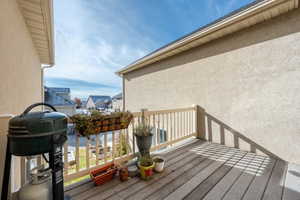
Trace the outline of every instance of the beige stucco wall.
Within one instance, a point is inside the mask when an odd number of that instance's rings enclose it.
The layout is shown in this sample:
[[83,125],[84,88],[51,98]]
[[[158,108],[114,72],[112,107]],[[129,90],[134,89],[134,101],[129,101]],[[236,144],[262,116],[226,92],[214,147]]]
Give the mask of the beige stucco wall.
[[[4,139],[7,132],[7,125],[8,121],[7,114],[11,114],[15,115],[20,113],[30,104],[41,101],[41,67],[39,58],[33,44],[30,33],[28,31],[26,25],[17,5],[16,0],[2,0],[0,7],[0,136],[1,142],[0,157],[4,158],[4,150],[5,144]],[[12,186],[12,191],[14,191],[18,188],[20,179],[20,172],[18,160],[12,163],[14,172],[12,176],[15,180]],[[0,164],[0,189],[2,184],[3,163],[4,159]]]
[[142,108],[153,110],[171,108],[185,107],[197,104],[203,107],[206,111],[260,145],[282,158],[292,162],[300,163],[300,57],[300,9],[297,10],[258,25],[249,28],[181,54],[151,65],[145,68],[124,75],[125,81],[125,102],[126,110],[136,111]]
[[24,108],[34,102],[41,101],[41,67],[38,55],[33,44],[30,33],[29,33],[23,18],[19,10],[16,0],[2,0],[0,8],[0,25],[1,29],[0,34],[0,98],[0,114],[17,114],[24,110]]

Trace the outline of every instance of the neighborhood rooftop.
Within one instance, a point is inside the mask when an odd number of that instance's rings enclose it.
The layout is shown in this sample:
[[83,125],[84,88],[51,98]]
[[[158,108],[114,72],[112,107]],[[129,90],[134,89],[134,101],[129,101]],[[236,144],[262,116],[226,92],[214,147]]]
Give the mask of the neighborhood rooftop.
[[235,32],[261,22],[275,17],[281,14],[285,13],[298,7],[298,0],[258,0],[217,20],[211,23],[200,28],[195,31],[172,42],[156,50],[127,66],[116,72],[120,77],[124,74],[138,69],[146,66],[150,64],[175,55],[182,52],[190,49],[194,47],[202,45],[216,39]]
[[100,95],[90,95],[89,98],[91,98],[95,103],[99,101],[108,101],[106,100],[110,101],[111,99],[111,97],[110,96]]

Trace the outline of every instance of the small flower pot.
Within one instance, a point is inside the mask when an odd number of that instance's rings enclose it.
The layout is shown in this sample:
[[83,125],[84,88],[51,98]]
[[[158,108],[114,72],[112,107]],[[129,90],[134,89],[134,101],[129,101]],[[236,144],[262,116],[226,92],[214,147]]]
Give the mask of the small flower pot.
[[153,159],[153,160],[155,164],[154,170],[155,172],[159,172],[159,173],[163,171],[164,169],[165,161],[164,159],[160,157],[157,157]]
[[138,164],[140,171],[141,177],[143,180],[147,180],[151,179],[151,178],[153,174],[154,162],[153,163],[151,166],[144,166],[140,165],[140,163]]

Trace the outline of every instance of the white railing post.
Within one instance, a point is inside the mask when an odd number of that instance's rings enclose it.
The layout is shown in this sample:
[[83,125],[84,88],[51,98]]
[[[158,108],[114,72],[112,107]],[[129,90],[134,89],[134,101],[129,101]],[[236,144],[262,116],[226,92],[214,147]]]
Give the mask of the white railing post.
[[195,106],[195,109],[196,113],[195,111],[196,132],[197,136],[195,136],[199,139],[205,140],[206,139],[205,137],[206,133],[205,120],[205,110],[201,107],[198,105]]

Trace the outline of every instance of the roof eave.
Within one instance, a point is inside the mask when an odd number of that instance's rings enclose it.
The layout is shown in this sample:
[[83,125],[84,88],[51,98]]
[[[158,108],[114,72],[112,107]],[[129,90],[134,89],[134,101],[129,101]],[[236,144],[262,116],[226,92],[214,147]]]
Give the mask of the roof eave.
[[54,39],[54,35],[53,4],[53,0],[17,0],[18,3],[28,29],[37,52],[40,59],[41,64],[46,65],[49,67],[53,66],[55,63],[55,54]]
[[[299,0],[266,0],[264,1],[259,1],[255,4],[246,9],[232,15],[205,28],[188,35],[181,39],[164,47],[157,51],[155,51],[120,70],[116,72],[117,75],[122,76],[127,73],[136,70],[145,66],[166,58],[190,49],[204,44],[216,39],[253,25],[277,16],[281,14],[285,13],[296,8],[298,8]],[[276,13],[275,9],[280,7],[282,6],[281,12]],[[261,16],[261,20],[257,20],[256,16]],[[270,16],[263,16],[269,12]],[[249,21],[246,25],[245,21],[247,20]],[[250,18],[252,19],[250,24]],[[256,21],[252,20],[255,19]]]

